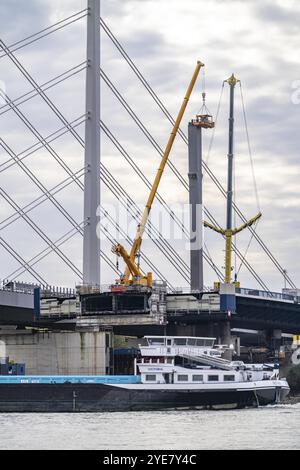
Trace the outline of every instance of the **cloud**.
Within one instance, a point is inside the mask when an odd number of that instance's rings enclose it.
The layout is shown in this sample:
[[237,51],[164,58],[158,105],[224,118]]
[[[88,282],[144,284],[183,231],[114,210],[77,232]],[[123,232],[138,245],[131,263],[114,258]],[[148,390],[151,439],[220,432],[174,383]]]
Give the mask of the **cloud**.
[[283,2],[277,1],[266,1],[264,2],[259,2],[255,9],[257,17],[265,24],[272,25],[278,28],[279,31],[285,30],[290,33],[299,31],[300,12],[299,5],[294,1],[287,1]]
[[24,7],[24,2],[21,0],[11,0],[8,2],[4,0],[1,0],[0,4],[1,12],[1,35],[9,44],[15,42],[24,37],[31,35],[33,32],[33,25],[41,26],[40,29],[48,22],[51,9],[50,3],[46,1],[36,0],[31,0],[26,3],[26,7]]
[[[300,105],[292,104],[292,83],[300,77],[298,71],[298,45],[300,38],[299,23],[300,7],[296,1],[236,1],[172,0],[172,8],[169,0],[102,0],[102,16],[170,111],[172,115],[176,116],[197,59],[206,63],[205,82],[208,106],[214,113],[217,108],[223,80],[234,71],[242,82],[246,111],[257,180],[264,217],[258,228],[262,238],[297,282],[300,272],[294,253],[298,251],[299,229],[299,195],[297,184],[300,175],[298,122]],[[17,56],[40,84],[85,59],[85,19],[17,52]],[[165,146],[171,127],[144,88],[106,36],[102,32],[102,67],[161,146]],[[86,7],[85,0],[31,0],[25,4],[20,0],[2,1],[0,25],[3,41],[10,44]],[[113,96],[110,90],[102,84],[102,117],[149,180],[153,180],[159,161],[159,155]],[[239,89],[237,89],[236,110],[236,165],[239,178],[238,202],[248,216],[255,215],[256,206]],[[102,141],[103,162],[136,202],[143,204],[148,192],[129,165],[104,135]],[[49,91],[49,96],[70,120],[84,113],[84,72]],[[228,116],[228,89],[224,87],[220,113],[209,164],[222,183],[226,184],[227,124]],[[10,112],[0,118],[0,134],[17,153],[36,140],[25,126]],[[49,189],[67,177],[46,151],[39,151],[25,161]],[[40,194],[16,166],[5,173],[0,173],[0,183],[19,202],[29,202]],[[20,107],[45,137],[62,125],[39,97]],[[0,79],[5,81],[8,93],[13,99],[32,88],[7,59],[0,59]],[[29,259],[44,245],[36,237],[30,238],[30,230],[24,230],[24,238],[19,236],[25,224],[20,222],[16,231],[12,227],[1,233]],[[254,242],[249,258],[260,274],[276,290],[282,287],[282,278]],[[48,204],[31,213],[46,231],[49,218],[54,221],[48,229],[54,240],[68,230],[68,223]],[[83,151],[70,134],[52,144],[73,170],[83,167]],[[75,284],[76,278],[63,264],[55,265],[57,257],[53,256],[36,267],[53,284]],[[187,202],[187,194],[168,168],[160,185],[160,192],[167,202]],[[224,199],[206,176],[204,182],[205,204],[220,221],[224,220]],[[60,195],[59,199],[78,221],[83,218],[82,193],[74,184]],[[146,252],[169,278],[173,285],[181,285],[183,280],[154,246],[146,242]],[[187,180],[187,148],[178,136],[170,158]],[[203,78],[199,78],[181,127],[186,131],[188,122],[200,109]],[[213,258],[221,268],[224,263],[223,243],[213,234],[207,234],[207,244]],[[77,236],[63,247],[81,268],[82,240]],[[0,278],[11,271],[16,262],[3,253],[5,261],[1,267]],[[103,263],[102,268],[103,283],[111,283],[115,275]],[[103,185],[102,202],[116,201],[111,192]],[[243,268],[240,276],[243,284],[251,286],[255,283]],[[189,256],[184,243],[175,244],[187,263]],[[4,203],[0,208],[1,220],[13,211]],[[206,284],[212,284],[216,276],[206,268]],[[248,235],[243,234],[240,240],[241,248],[248,246]],[[105,242],[102,247],[110,257],[110,242]],[[211,135],[209,131],[205,134],[204,145],[206,150]],[[6,160],[7,156],[0,147],[0,158]],[[83,127],[77,130],[83,135]]]

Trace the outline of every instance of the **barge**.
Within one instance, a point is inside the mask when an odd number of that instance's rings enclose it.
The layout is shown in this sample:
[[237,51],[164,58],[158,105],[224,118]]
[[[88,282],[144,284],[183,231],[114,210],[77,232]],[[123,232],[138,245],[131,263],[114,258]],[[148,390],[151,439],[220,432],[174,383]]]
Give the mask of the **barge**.
[[279,366],[275,364],[246,364],[240,361],[229,361],[222,358],[225,349],[214,345],[215,338],[190,337],[146,336],[143,345],[139,345],[140,355],[135,360],[135,374],[130,376],[0,376],[0,412],[83,412],[128,411],[211,408],[233,408],[254,407],[279,403],[289,394],[289,387],[287,381],[279,378]]

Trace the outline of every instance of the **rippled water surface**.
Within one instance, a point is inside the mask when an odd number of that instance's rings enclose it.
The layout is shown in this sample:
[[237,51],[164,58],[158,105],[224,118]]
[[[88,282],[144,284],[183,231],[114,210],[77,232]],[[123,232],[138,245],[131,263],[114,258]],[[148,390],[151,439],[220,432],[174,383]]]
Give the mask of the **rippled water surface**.
[[0,449],[99,449],[103,450],[118,449],[242,449],[300,449],[300,404],[242,410],[228,411],[186,411],[109,413],[89,414],[0,414],[0,426],[1,432]]

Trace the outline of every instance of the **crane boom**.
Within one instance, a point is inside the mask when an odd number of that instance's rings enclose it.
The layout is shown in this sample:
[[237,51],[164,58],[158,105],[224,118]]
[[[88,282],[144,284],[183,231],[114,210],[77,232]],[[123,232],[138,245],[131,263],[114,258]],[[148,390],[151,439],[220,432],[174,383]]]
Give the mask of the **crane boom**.
[[[204,64],[198,60],[197,65],[186,93],[168,141],[159,167],[153,184],[139,225],[138,225],[136,234],[132,246],[129,256],[123,246],[119,244],[113,247],[113,252],[122,257],[126,265],[125,273],[122,279],[122,283],[127,284],[131,275],[133,274],[133,265],[135,265],[135,259],[140,249],[142,243],[142,239],[149,216],[159,185],[163,173],[171,151],[173,144],[186,108],[193,89],[201,68]],[[139,270],[137,265],[135,271]]]

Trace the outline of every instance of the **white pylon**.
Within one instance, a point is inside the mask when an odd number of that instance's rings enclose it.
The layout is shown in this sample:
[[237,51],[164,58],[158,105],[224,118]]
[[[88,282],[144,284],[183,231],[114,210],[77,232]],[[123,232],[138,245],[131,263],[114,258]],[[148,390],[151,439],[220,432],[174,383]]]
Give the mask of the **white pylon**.
[[100,240],[97,235],[97,209],[100,204],[100,0],[88,0],[87,33],[87,57],[86,88],[86,111],[87,115],[85,131],[85,167],[87,170],[84,181],[84,218],[85,222],[83,248],[83,280],[84,284],[93,285],[100,285]]

